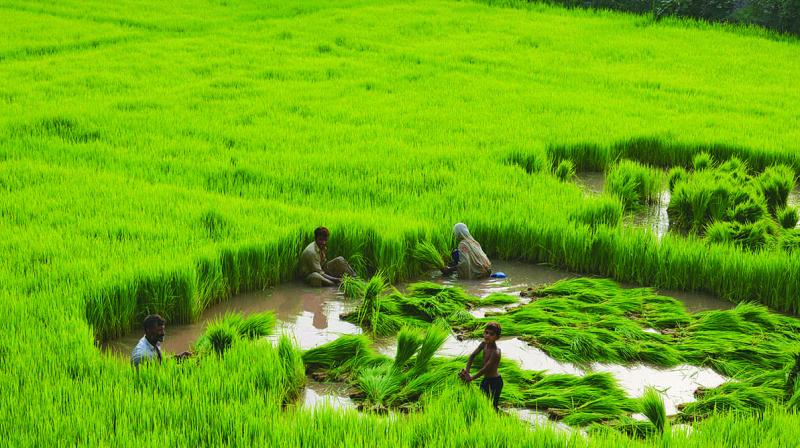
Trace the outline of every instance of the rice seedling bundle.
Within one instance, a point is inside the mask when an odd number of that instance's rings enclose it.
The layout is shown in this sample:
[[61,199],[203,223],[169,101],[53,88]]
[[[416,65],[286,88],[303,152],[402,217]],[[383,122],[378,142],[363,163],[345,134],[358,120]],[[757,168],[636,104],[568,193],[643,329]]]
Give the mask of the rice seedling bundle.
[[431,243],[427,241],[417,243],[414,253],[414,258],[418,260],[421,263],[438,269],[442,269],[446,267],[446,265],[438,249]]
[[655,389],[651,387],[647,387],[641,399],[642,413],[646,416],[659,432],[663,433],[668,424],[664,402],[659,392]]

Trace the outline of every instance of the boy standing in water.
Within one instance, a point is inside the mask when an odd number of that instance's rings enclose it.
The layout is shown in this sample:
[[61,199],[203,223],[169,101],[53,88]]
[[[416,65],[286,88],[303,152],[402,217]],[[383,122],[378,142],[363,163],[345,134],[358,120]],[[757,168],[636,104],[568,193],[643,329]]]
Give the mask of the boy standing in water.
[[[495,322],[489,322],[486,327],[483,334],[484,339],[470,356],[465,369],[461,371],[460,377],[468,383],[482,376],[484,377],[480,386],[482,392],[492,399],[493,406],[497,411],[500,396],[503,386],[503,381],[498,372],[499,363],[501,358],[501,352],[496,343],[501,334],[501,328],[499,323]],[[483,350],[483,367],[473,376],[469,375],[474,358]]]

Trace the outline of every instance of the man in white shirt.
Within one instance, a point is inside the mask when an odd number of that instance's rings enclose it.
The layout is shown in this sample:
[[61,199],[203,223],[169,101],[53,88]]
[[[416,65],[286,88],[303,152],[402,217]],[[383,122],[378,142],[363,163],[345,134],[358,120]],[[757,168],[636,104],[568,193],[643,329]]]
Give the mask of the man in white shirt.
[[[153,314],[147,316],[143,322],[145,334],[139,341],[133,350],[130,358],[132,366],[136,368],[143,362],[154,362],[161,363],[163,358],[160,346],[165,334],[165,320],[159,315]],[[176,356],[180,360],[186,357],[191,356],[191,352],[184,352]]]

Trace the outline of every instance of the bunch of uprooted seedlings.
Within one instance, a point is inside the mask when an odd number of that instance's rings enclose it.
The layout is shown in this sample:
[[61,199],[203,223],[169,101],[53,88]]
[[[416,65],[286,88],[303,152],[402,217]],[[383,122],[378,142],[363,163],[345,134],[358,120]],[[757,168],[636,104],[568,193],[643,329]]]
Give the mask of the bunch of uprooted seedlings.
[[469,295],[463,289],[452,286],[446,286],[431,282],[420,282],[409,285],[405,294],[395,289],[388,294],[384,294],[387,288],[382,276],[378,274],[366,282],[355,279],[348,279],[342,284],[342,289],[346,296],[360,301],[354,311],[341,315],[342,319],[357,324],[376,336],[384,336],[396,334],[402,327],[426,328],[432,322],[441,318],[453,325],[459,325],[474,319],[467,310],[475,307],[517,303],[518,299],[510,295],[497,293],[481,298]]
[[450,333],[449,327],[444,321],[437,321],[428,327],[425,332],[413,327],[404,327],[398,333],[396,354],[394,359],[376,353],[370,346],[370,340],[365,336],[343,336],[332,342],[304,352],[303,357],[308,373],[314,374],[317,378],[326,380],[345,381],[358,391],[351,396],[360,402],[360,408],[381,412],[391,408],[406,409],[413,407],[420,396],[431,388],[442,384],[446,378],[456,379],[456,367],[431,369],[431,359]]
[[696,402],[686,405],[678,419],[689,420],[707,417],[715,410],[745,411],[762,410],[775,403],[781,403],[786,398],[787,374],[800,342],[800,320],[773,313],[759,305],[743,303],[730,310],[687,313],[680,302],[657,294],[648,288],[625,289],[610,280],[579,278],[559,282],[536,291],[532,302],[491,318],[476,319],[462,328],[477,338],[488,319],[500,322],[506,335],[514,335],[540,348],[557,360],[583,364],[596,361],[625,364],[638,362],[664,367],[685,363],[709,367],[736,380],[710,390],[698,390]]
[[[350,397],[359,402],[359,408],[382,413],[392,409],[407,411],[419,409],[423,394],[437,393],[448,387],[455,387],[461,382],[457,374],[465,365],[466,357],[450,358],[433,357],[450,332],[448,325],[440,320],[429,326],[426,331],[405,327],[398,332],[396,353],[394,359],[378,354],[371,348],[369,339],[362,335],[345,335],[332,342],[305,352],[303,357],[308,373],[322,381],[345,381],[354,390]],[[617,421],[640,409],[638,401],[626,397],[609,373],[596,373],[581,377],[563,374],[547,375],[540,371],[524,371],[513,361],[503,360],[500,367],[505,383],[500,402],[507,406],[534,408],[570,425],[584,426],[593,423],[605,423]],[[480,355],[473,365],[473,374],[479,370],[481,363]]]

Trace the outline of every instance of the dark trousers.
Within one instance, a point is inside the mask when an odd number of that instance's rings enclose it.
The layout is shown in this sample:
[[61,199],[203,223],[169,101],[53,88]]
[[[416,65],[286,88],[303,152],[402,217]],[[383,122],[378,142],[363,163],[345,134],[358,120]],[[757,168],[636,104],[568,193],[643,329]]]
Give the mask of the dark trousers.
[[481,391],[489,397],[491,398],[495,410],[498,410],[499,399],[501,394],[502,389],[504,384],[501,375],[493,378],[484,378],[481,383],[480,386]]

